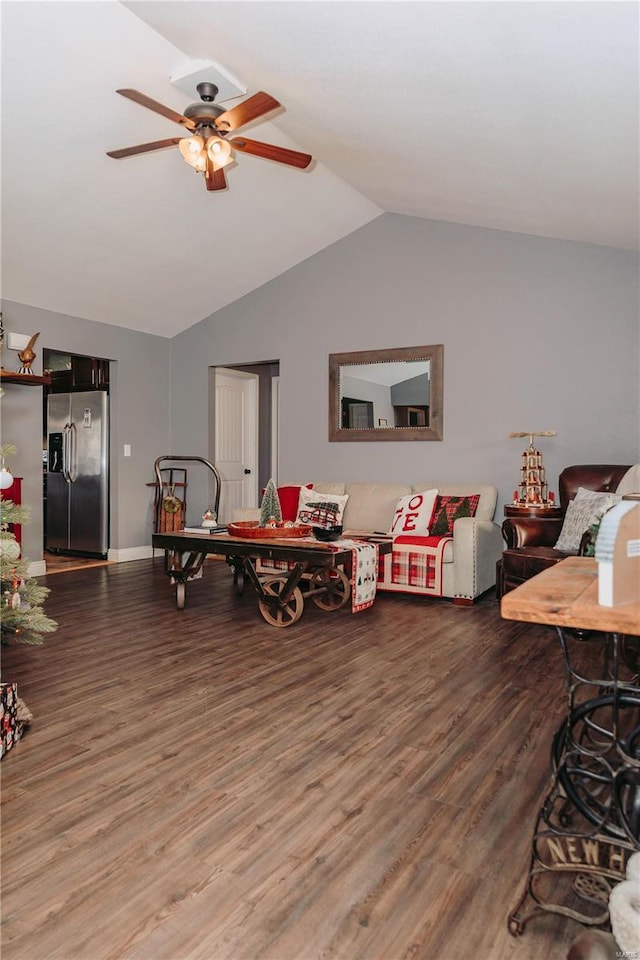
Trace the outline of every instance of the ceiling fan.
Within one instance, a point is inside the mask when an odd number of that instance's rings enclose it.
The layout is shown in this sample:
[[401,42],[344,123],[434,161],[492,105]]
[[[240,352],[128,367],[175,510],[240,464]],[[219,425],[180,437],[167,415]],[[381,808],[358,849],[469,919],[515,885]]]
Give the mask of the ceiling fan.
[[178,145],[182,158],[198,172],[204,173],[207,191],[224,190],[227,186],[224,167],[233,160],[232,149],[304,169],[313,159],[311,155],[243,137],[226,138],[228,134],[261,117],[280,106],[279,102],[265,92],[259,92],[229,110],[213,102],[219,90],[214,83],[204,81],[197,84],[197,90],[202,102],[191,104],[180,114],[134,89],[118,89],[117,93],[179,124],[190,133],[184,137],[174,137],[107,152],[108,156],[117,159]]

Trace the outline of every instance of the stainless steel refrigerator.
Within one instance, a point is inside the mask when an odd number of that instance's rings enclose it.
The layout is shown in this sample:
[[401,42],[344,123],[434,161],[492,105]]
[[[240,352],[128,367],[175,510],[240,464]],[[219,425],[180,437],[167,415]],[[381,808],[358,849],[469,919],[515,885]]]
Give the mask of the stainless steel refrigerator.
[[106,557],[108,546],[108,491],[109,483],[108,394],[103,391],[91,391],[49,395],[47,399],[46,546],[46,550]]

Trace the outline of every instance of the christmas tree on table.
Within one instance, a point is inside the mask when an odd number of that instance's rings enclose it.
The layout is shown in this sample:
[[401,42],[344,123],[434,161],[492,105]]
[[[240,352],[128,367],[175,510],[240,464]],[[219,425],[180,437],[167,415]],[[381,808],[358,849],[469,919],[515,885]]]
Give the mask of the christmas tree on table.
[[265,488],[261,505],[259,526],[264,527],[271,526],[282,523],[282,514],[280,500],[274,480],[270,479]]

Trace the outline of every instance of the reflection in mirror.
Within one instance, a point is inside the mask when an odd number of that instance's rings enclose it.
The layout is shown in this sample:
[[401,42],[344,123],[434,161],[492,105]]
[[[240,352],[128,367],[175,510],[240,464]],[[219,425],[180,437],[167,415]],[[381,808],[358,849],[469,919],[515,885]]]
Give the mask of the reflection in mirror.
[[348,364],[341,366],[341,429],[418,426],[429,426],[430,360],[425,360],[367,364]]
[[338,354],[331,354],[329,358],[330,401],[329,440],[442,440],[442,385],[443,345],[431,346]]

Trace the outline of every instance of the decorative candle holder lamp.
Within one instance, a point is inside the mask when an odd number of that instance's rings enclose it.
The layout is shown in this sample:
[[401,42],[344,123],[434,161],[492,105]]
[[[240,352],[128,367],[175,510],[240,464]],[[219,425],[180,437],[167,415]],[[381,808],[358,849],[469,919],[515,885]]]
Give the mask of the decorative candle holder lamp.
[[510,438],[529,437],[529,445],[523,452],[521,456],[520,478],[518,486],[513,495],[513,507],[555,507],[555,494],[548,489],[542,455],[534,445],[533,438],[557,436],[555,429],[546,431],[537,431],[513,432],[509,434]]

